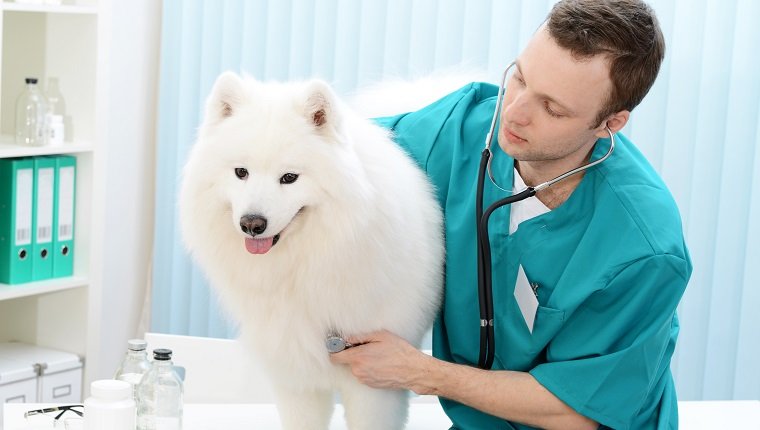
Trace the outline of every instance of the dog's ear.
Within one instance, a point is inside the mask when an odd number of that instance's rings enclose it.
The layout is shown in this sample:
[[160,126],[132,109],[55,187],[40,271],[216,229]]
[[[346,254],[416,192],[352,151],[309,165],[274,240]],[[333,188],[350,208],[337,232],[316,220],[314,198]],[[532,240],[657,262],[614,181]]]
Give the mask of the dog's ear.
[[307,85],[305,109],[305,114],[307,118],[316,129],[322,131],[334,131],[338,129],[337,99],[329,85],[322,81],[314,80]]
[[235,114],[244,99],[245,95],[244,83],[241,77],[230,71],[226,71],[218,77],[206,102],[206,123],[218,123]]

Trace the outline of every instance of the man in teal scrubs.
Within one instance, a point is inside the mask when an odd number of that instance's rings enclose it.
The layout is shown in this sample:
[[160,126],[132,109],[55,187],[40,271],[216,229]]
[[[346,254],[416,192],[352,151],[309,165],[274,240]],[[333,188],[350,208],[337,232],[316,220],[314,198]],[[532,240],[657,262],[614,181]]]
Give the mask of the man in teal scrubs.
[[[596,428],[635,429],[677,429],[677,402],[669,365],[679,329],[675,311],[692,271],[677,207],[662,180],[630,141],[618,132],[615,152],[603,163],[540,192],[533,199],[497,210],[489,221],[492,259],[495,342],[495,361],[491,370],[476,369],[479,355],[479,314],[476,260],[475,198],[480,155],[496,103],[497,88],[487,84],[471,84],[419,111],[379,121],[395,132],[396,139],[422,166],[436,186],[445,215],[447,248],[445,297],[442,312],[434,327],[433,359],[387,331],[356,336],[348,342],[363,344],[332,356],[335,363],[348,365],[359,380],[373,387],[406,389],[438,396],[455,429]],[[664,41],[653,11],[639,0],[568,0],[558,3],[519,57],[508,82],[498,129],[499,149],[494,146],[493,172],[501,187],[535,186],[605,154],[610,145],[606,128],[617,133],[654,82],[664,54]],[[485,206],[507,195],[487,180],[484,192]]]

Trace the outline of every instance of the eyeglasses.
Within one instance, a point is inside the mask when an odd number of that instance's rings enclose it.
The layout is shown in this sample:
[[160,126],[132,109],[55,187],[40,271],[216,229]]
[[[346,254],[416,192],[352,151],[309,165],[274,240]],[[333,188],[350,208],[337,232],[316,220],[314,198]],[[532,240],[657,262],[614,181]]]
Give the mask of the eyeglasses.
[[[46,429],[66,428],[67,429],[82,428],[83,420],[82,422],[84,405],[65,405],[28,411],[23,414],[26,421],[33,428]],[[68,411],[70,416],[64,419],[62,424],[60,420]]]

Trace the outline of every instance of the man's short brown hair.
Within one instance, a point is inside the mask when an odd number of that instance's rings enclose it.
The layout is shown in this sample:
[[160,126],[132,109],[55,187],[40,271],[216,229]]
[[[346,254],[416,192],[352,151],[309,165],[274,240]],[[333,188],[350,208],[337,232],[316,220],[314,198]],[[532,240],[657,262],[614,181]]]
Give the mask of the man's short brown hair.
[[562,47],[571,51],[572,55],[580,60],[601,54],[608,57],[613,88],[592,127],[596,127],[609,115],[624,110],[630,111],[640,103],[653,84],[658,74],[665,53],[665,42],[657,19],[652,9],[641,0],[563,0],[554,5],[547,19],[547,27],[552,38]]

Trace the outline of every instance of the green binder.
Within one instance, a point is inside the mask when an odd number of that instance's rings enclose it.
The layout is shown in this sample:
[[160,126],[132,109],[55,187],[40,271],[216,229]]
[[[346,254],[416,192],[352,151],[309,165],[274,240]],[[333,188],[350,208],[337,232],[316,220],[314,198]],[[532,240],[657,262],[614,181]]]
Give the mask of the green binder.
[[34,211],[32,237],[32,281],[37,281],[49,279],[53,276],[53,257],[52,253],[53,247],[54,205],[56,159],[50,157],[34,157]]
[[0,159],[0,283],[13,284],[28,282],[32,280],[32,226],[33,212],[34,164],[33,159]]
[[74,240],[75,200],[76,180],[76,157],[70,156],[56,156],[56,184],[55,195],[53,241],[53,278],[70,276],[73,274]]

